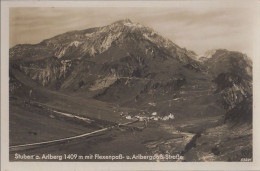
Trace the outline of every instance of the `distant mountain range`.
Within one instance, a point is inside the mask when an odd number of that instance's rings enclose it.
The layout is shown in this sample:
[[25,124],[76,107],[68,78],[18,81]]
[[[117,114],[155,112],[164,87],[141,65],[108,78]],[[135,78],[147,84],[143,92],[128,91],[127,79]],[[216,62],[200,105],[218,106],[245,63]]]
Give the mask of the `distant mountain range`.
[[[151,28],[135,23],[128,19],[118,21],[106,26],[77,31],[73,31],[62,34],[33,45],[29,44],[17,45],[10,49],[10,93],[16,93],[21,87],[36,84],[44,87],[50,90],[63,91],[86,94],[91,94],[91,98],[123,106],[140,108],[149,111],[158,110],[162,115],[168,112],[178,110],[183,112],[183,116],[189,115],[189,111],[194,113],[194,116],[200,112],[204,115],[217,113],[222,107],[226,112],[226,121],[247,122],[251,123],[252,117],[252,67],[252,61],[244,54],[237,52],[220,49],[212,50],[203,57],[198,59],[196,53],[188,50],[177,45],[170,40],[160,35]],[[194,98],[197,96],[205,96],[204,101],[197,102],[198,107],[183,109],[179,109],[174,104],[174,100],[179,99],[187,100],[190,96]],[[27,77],[26,81],[21,81],[21,77]],[[196,99],[188,103],[192,106]],[[150,102],[157,104],[151,107]],[[237,111],[241,111],[241,114],[236,115]],[[245,119],[233,119],[237,117]]]

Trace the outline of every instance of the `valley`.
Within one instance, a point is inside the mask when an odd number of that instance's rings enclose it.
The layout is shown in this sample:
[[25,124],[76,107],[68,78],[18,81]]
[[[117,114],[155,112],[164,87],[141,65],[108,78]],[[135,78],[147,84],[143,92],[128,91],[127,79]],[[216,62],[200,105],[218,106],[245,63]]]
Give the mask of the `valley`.
[[[91,154],[110,155],[161,155],[180,155],[185,157],[181,160],[174,159],[168,160],[162,159],[158,161],[239,161],[243,158],[252,158],[252,61],[244,54],[223,49],[215,50],[206,57],[197,58],[195,52],[180,47],[168,39],[163,37],[151,28],[138,24],[126,19],[102,27],[64,33],[43,41],[35,45],[18,45],[10,49],[9,92],[9,125],[10,161],[15,161],[15,154],[38,155],[48,154],[57,155],[68,154],[87,155]],[[123,159],[117,161],[143,161]]]

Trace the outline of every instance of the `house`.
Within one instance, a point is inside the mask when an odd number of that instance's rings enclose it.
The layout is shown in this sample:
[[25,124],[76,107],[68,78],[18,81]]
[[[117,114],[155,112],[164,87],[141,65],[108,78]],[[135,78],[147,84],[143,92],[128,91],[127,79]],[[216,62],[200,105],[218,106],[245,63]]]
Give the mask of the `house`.
[[156,116],[157,114],[157,112],[154,112],[153,111],[152,116]]
[[164,120],[169,120],[169,116],[165,116],[161,119]]
[[154,117],[154,120],[157,121],[160,119],[158,117]]
[[150,102],[151,103],[147,103],[152,106],[156,106],[156,103]]
[[174,119],[175,118],[173,114],[171,112],[168,117],[170,118],[168,119]]
[[139,117],[139,121],[144,121],[144,117]]
[[133,118],[129,115],[125,117],[127,118],[125,119],[129,119],[129,120]]

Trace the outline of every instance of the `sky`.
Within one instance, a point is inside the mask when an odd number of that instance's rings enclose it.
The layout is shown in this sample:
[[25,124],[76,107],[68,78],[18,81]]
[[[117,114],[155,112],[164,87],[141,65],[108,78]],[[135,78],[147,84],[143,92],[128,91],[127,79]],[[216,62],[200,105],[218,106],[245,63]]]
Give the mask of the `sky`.
[[249,8],[238,7],[234,8],[227,7],[209,8],[195,6],[197,8],[148,7],[99,7],[73,7],[69,8],[59,7],[46,7],[42,8],[28,7],[10,8],[10,24],[9,31],[10,37],[9,46],[12,47],[17,44],[26,44],[24,43],[35,44],[43,40],[68,31],[78,30],[107,25],[112,23],[118,20],[127,18],[136,23],[151,27],[160,34],[168,38],[178,45],[187,49],[192,50],[201,56],[208,50],[222,48],[230,50],[239,51],[250,56],[254,55],[254,45],[256,33],[256,23],[254,11]]

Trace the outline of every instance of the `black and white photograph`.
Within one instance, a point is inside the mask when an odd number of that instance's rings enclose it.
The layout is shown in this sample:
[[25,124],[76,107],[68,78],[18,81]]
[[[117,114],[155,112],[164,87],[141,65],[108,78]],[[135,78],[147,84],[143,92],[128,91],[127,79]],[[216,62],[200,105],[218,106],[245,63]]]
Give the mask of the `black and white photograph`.
[[253,117],[253,96],[253,59],[257,57],[257,50],[256,38],[258,31],[256,10],[250,5],[240,6],[224,5],[203,5],[203,0],[194,5],[162,6],[103,6],[61,7],[57,6],[9,7],[9,25],[8,71],[8,112],[9,121],[5,121],[8,126],[8,159],[10,163],[23,162],[78,162],[85,163],[138,162],[159,163],[194,162],[253,162],[253,131]]

